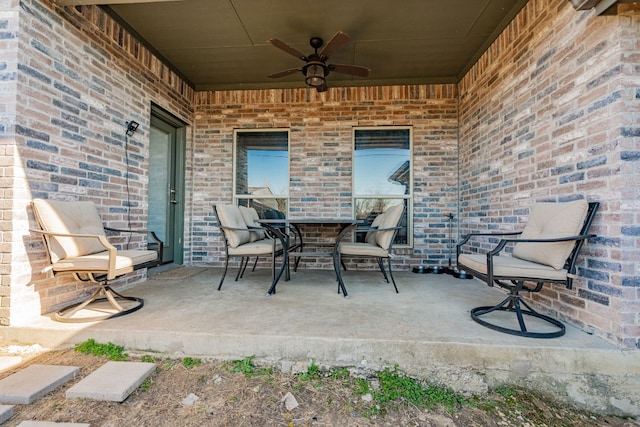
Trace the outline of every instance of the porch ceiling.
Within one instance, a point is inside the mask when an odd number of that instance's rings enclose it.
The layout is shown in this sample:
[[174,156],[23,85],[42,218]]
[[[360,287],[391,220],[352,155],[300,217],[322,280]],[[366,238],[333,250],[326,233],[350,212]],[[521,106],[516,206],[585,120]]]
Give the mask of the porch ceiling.
[[[278,79],[271,79],[266,75],[304,65],[302,61],[272,46],[267,40],[276,37],[307,55],[313,52],[308,40],[315,35],[327,41],[339,30],[351,35],[352,42],[330,59],[329,63],[351,64],[369,67],[372,71],[369,78],[354,77],[332,72],[327,79],[329,87],[369,85],[447,83],[457,82],[528,0],[404,0],[397,2],[386,0],[179,0],[175,1],[141,0],[131,4],[126,0],[103,0],[105,9],[135,31],[150,47],[199,90],[257,89],[291,87],[304,87],[303,74],[297,73]],[[59,0],[61,4],[94,3],[99,1]]]

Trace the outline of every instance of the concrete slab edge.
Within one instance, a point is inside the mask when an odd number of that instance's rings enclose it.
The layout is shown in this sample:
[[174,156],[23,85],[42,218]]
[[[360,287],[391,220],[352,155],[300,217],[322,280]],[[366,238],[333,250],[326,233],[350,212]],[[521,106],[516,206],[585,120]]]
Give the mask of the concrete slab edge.
[[14,406],[12,405],[0,405],[0,424],[4,423],[6,421],[12,417],[14,413]]

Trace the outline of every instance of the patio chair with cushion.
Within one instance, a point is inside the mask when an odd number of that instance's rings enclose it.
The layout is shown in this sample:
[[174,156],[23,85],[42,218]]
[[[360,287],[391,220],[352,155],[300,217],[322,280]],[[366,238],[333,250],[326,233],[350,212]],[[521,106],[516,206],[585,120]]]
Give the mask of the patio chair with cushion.
[[[259,218],[258,214],[255,208],[243,206],[239,206],[240,211],[249,230],[250,236],[250,241],[253,242],[265,239],[267,236],[265,231],[258,222]],[[249,256],[243,259],[244,263],[239,271],[239,278],[243,277],[245,271],[249,261]],[[256,256],[252,271],[255,271],[259,257],[260,256]]]
[[[139,310],[144,304],[144,299],[122,295],[110,288],[109,281],[139,269],[161,265],[162,261],[163,244],[153,232],[145,230],[121,230],[103,226],[95,204],[89,201],[65,201],[34,199],[31,204],[35,219],[41,229],[31,231],[41,235],[49,255],[49,261],[54,275],[66,273],[71,274],[80,281],[99,285],[98,289],[86,300],[68,306],[54,314],[54,320],[66,322],[88,322],[121,316]],[[109,242],[106,232],[146,234],[157,250],[140,249],[128,250],[120,250]],[[85,316],[81,309],[90,312],[101,311],[99,316]]]
[[340,264],[346,271],[346,267],[343,261],[343,257],[364,258],[375,258],[382,273],[388,284],[389,280],[385,271],[383,260],[387,259],[389,274],[395,290],[398,294],[398,289],[392,271],[391,260],[393,256],[392,249],[394,240],[397,233],[400,228],[399,224],[403,216],[405,208],[403,204],[399,204],[391,207],[376,217],[370,227],[356,229],[355,232],[366,232],[364,242],[340,242],[348,234],[343,232],[336,243],[334,265],[339,283],[339,292],[341,287],[344,289],[344,285],[340,269]]
[[[242,276],[250,257],[271,256],[272,276],[275,283],[280,278],[285,266],[285,262],[276,276],[275,268],[277,256],[282,255],[283,249],[286,245],[284,236],[276,229],[264,228],[256,225],[257,212],[247,207],[244,213],[238,205],[228,204],[230,205],[213,205],[218,226],[222,231],[225,247],[225,267],[217,289],[221,290],[228,269],[229,259],[233,257],[240,258],[240,265],[234,281],[238,281]],[[267,235],[266,231],[270,232],[275,238]]]
[[[507,290],[510,294],[497,305],[477,307],[471,310],[471,318],[483,326],[502,332],[525,337],[542,338],[549,338],[561,336],[565,333],[565,325],[558,320],[535,311],[521,296],[520,292],[540,292],[545,283],[560,283],[571,289],[573,280],[576,276],[576,261],[580,251],[586,241],[595,236],[588,233],[599,203],[576,199],[576,201],[557,203],[538,203],[531,208],[528,222],[522,231],[501,233],[474,233],[464,236],[457,246],[457,265],[459,270],[465,271],[479,278],[491,286],[495,284]],[[501,237],[496,246],[486,254],[474,253],[462,253],[462,246],[481,235],[486,239]],[[525,322],[525,315],[534,327],[535,331],[530,329]],[[505,255],[507,247],[512,249],[511,256]],[[505,316],[501,312],[511,313]]]

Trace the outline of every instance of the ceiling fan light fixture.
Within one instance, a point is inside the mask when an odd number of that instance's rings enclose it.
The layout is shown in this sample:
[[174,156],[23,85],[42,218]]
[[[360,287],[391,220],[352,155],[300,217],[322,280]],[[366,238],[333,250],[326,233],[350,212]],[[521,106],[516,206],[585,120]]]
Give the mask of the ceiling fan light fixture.
[[308,64],[305,68],[305,82],[308,86],[315,87],[320,87],[326,84],[325,74],[325,67],[321,64],[315,64],[311,63],[313,64]]

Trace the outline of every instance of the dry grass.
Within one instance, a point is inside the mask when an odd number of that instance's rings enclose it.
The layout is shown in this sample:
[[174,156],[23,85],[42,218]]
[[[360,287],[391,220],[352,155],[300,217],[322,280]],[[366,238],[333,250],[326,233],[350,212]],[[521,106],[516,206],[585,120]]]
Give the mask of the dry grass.
[[[640,426],[637,422],[620,418],[590,415],[549,401],[536,394],[513,389],[501,389],[482,399],[463,399],[448,412],[441,404],[426,408],[420,400],[414,401],[405,397],[384,404],[380,398],[380,377],[363,379],[350,375],[346,369],[325,373],[312,364],[306,373],[296,375],[280,372],[270,367],[255,367],[251,358],[233,362],[206,361],[132,356],[129,360],[154,361],[156,369],[146,382],[121,403],[65,398],[65,391],[72,385],[105,363],[108,356],[94,356],[69,349],[44,353],[30,359],[21,366],[0,374],[3,378],[31,363],[80,366],[80,374],[72,381],[30,405],[15,405],[14,416],[3,426],[16,426],[23,420],[88,423],[93,427],[104,426],[199,426],[457,426]],[[289,391],[300,405],[288,411],[284,404],[283,399]],[[191,407],[182,402],[190,393],[199,397]],[[374,400],[361,396],[368,391]]]

